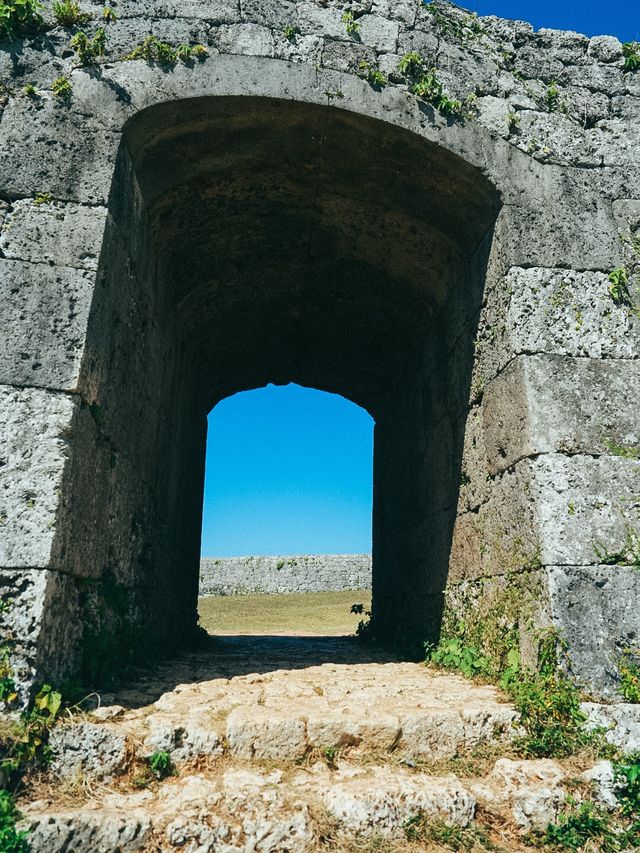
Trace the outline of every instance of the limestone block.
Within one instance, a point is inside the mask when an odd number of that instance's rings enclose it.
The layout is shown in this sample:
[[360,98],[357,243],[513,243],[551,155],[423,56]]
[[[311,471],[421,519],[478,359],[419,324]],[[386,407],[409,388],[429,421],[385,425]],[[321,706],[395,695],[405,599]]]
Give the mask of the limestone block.
[[110,853],[117,850],[123,853],[131,853],[142,850],[150,839],[151,829],[151,818],[140,809],[123,816],[109,816],[105,817],[85,812],[81,814],[47,814],[23,820],[19,828],[28,831],[30,849],[35,853],[62,853],[69,850],[90,850],[96,853]]
[[67,435],[78,407],[77,399],[68,395],[35,389],[0,386],[0,499],[0,522],[2,533],[0,540],[0,567],[47,567],[50,563],[64,470],[67,457]]
[[480,804],[489,809],[506,806],[511,814],[516,824],[525,832],[535,829],[544,829],[557,818],[559,812],[566,799],[566,793],[562,785],[565,775],[564,768],[554,761],[546,759],[530,761],[516,761],[509,759],[499,759],[490,774],[479,782],[472,782],[469,786],[470,791]]
[[[240,21],[240,5],[239,0],[207,0],[206,4],[195,0],[130,0],[125,6],[121,6],[117,11],[118,19],[137,18],[144,18],[160,20],[164,24],[176,18],[200,19],[214,24],[221,23],[231,23]],[[95,5],[90,8],[95,12]],[[110,29],[114,24],[109,24]]]
[[378,834],[384,836],[396,835],[401,827],[418,814],[424,817],[442,821],[451,826],[466,826],[473,817],[476,802],[455,776],[441,777],[431,777],[424,774],[394,774],[389,768],[375,768],[373,776],[354,774],[352,778],[342,781],[338,778],[324,790],[319,793],[329,814],[349,833]]
[[492,486],[490,499],[473,512],[459,516],[455,526],[451,553],[450,580],[454,581],[514,571],[540,562],[544,565],[593,565],[600,562],[598,552],[616,553],[625,547],[629,528],[636,520],[638,501],[628,497],[640,494],[640,461],[614,457],[565,456],[560,454],[546,454],[532,460],[523,460],[496,478]]
[[4,258],[92,270],[97,268],[106,218],[106,208],[88,207],[73,204],[51,203],[37,204],[27,199],[13,203],[0,231],[0,250]]
[[119,135],[104,129],[102,116],[80,115],[57,99],[43,99],[36,105],[28,98],[12,99],[3,112],[0,129],[0,192],[10,196],[31,196],[37,193],[50,192],[54,198],[101,204],[105,204],[109,195],[115,159],[120,140]]
[[[403,30],[399,33],[398,46],[399,60],[404,54],[415,51],[421,55],[429,66],[435,64],[439,44],[439,40],[435,34],[417,29],[415,30]],[[396,65],[394,70],[398,70]]]
[[379,713],[373,715],[365,714],[330,714],[326,712],[319,714],[309,714],[307,718],[307,737],[310,746],[320,749],[331,747],[338,749],[354,747],[375,753],[390,751],[400,736],[400,724],[398,718],[389,714]]
[[582,710],[588,715],[587,726],[595,728],[603,728],[607,730],[606,737],[608,741],[621,749],[625,753],[630,754],[640,750],[640,705],[623,703],[617,704],[600,704],[592,702],[582,703]]
[[357,43],[352,43],[337,41],[331,41],[326,43],[322,54],[322,63],[324,67],[347,72],[357,73],[359,69],[359,63],[364,60],[374,67],[376,64],[375,54],[373,50]]
[[4,331],[0,343],[0,382],[37,386],[60,390],[74,390],[77,385],[93,288],[93,273],[66,267],[54,267],[22,261],[0,259],[0,323]]
[[73,578],[56,571],[0,568],[0,599],[8,605],[0,615],[0,634],[10,645],[9,661],[18,690],[18,701],[21,706],[25,705],[35,681],[36,686],[44,681],[59,685],[64,678],[76,671],[79,664],[79,647],[81,631],[78,603],[78,592]]
[[410,28],[414,25],[416,19],[418,7],[416,3],[411,0],[373,0],[371,8],[372,13],[380,17],[399,21]]
[[213,44],[223,53],[257,56],[272,56],[274,51],[273,37],[270,30],[266,27],[248,23],[244,24],[223,25],[212,31]]
[[614,554],[625,550],[629,531],[637,526],[640,503],[640,461],[610,456],[594,458],[586,455],[567,456],[550,454],[538,457],[531,465],[531,488],[536,504],[535,514],[540,537],[541,557],[542,565],[593,565],[601,562],[600,553]]
[[551,566],[546,569],[546,586],[550,616],[559,633],[569,643],[571,668],[574,676],[591,694],[615,701],[619,699],[619,665],[623,652],[629,648],[635,648],[640,634],[640,570],[629,566],[598,566]]
[[610,281],[605,273],[533,268],[529,269],[514,268],[510,270],[502,284],[495,287],[488,295],[487,307],[482,313],[478,333],[474,386],[481,388],[516,355],[541,353],[597,359],[634,359],[640,348],[640,320],[627,306],[615,306],[609,292]]
[[616,37],[612,36],[603,35],[590,38],[587,55],[597,61],[606,63],[619,61],[622,57],[622,44]]
[[358,39],[363,45],[372,47],[378,51],[389,53],[395,53],[397,47],[399,31],[399,25],[380,16],[366,14],[356,20],[359,26],[358,35]]
[[292,0],[243,0],[242,7],[242,20],[255,23],[276,30],[282,31],[287,26],[297,26],[297,10],[298,4]]
[[619,808],[619,801],[616,795],[620,789],[619,783],[616,782],[616,774],[611,761],[605,760],[600,760],[593,767],[581,774],[580,779],[588,783],[597,802],[603,805],[607,808],[613,811]]
[[222,754],[224,750],[222,740],[215,728],[208,724],[204,714],[200,713],[189,716],[186,720],[181,719],[178,726],[168,715],[152,714],[147,719],[148,733],[143,742],[140,754],[146,758],[159,750],[168,752],[174,762],[183,762],[199,756],[217,756]]
[[124,732],[107,724],[101,724],[88,722],[70,723],[62,722],[51,731],[49,743],[53,755],[51,770],[61,779],[73,781],[84,778],[110,779],[124,771],[127,763],[127,744]]
[[341,21],[342,11],[338,8],[322,8],[311,2],[298,2],[298,21],[302,34],[321,32],[325,38],[347,40],[351,37],[346,33],[345,24]]
[[227,719],[226,737],[232,754],[241,758],[272,759],[287,759],[294,760],[303,756],[307,748],[305,725],[302,720],[276,713],[259,706],[249,712],[239,708],[231,712]]
[[598,454],[610,452],[610,441],[617,446],[634,448],[640,444],[640,432],[637,419],[637,401],[640,397],[640,366],[636,360],[577,359],[561,356],[520,356],[513,360],[502,373],[486,387],[482,402],[482,436],[487,455],[489,474],[494,475],[526,456],[555,452]]

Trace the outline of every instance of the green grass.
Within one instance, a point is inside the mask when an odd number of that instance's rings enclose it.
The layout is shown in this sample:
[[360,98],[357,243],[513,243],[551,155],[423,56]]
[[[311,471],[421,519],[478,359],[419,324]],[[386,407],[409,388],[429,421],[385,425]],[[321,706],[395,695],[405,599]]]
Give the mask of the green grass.
[[360,617],[349,612],[353,603],[363,603],[369,609],[372,594],[368,591],[359,591],[281,594],[277,595],[209,596],[199,599],[200,624],[210,633],[239,634],[321,634],[333,636],[354,634]]

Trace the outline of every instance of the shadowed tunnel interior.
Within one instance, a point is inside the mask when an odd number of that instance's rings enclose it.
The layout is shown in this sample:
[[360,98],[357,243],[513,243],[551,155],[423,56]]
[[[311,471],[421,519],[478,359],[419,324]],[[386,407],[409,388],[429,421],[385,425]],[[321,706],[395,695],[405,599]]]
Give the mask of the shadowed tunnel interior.
[[84,451],[69,467],[69,519],[61,546],[68,566],[84,564],[86,635],[109,636],[121,644],[185,639],[195,626],[207,411],[227,395],[266,384],[291,382],[340,394],[367,409],[375,419],[373,542],[373,618],[380,637],[421,640],[437,631],[456,504],[476,319],[499,196],[481,173],[450,152],[398,127],[331,107],[276,100],[237,97],[187,100],[146,109],[128,123],[120,150],[83,366],[80,423]]

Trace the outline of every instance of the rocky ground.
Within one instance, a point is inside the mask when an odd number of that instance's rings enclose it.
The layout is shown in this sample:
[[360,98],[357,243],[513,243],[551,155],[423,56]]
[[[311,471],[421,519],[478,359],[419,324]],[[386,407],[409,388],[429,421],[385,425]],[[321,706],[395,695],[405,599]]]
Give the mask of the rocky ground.
[[[525,834],[554,820],[569,796],[587,792],[605,802],[612,797],[612,776],[609,762],[524,760],[515,757],[509,743],[518,730],[515,713],[496,689],[427,668],[424,664],[403,662],[349,638],[219,637],[207,648],[143,672],[112,695],[101,695],[93,711],[66,719],[52,731],[53,764],[49,776],[34,781],[19,804],[33,853],[128,853],[132,851],[179,851],[209,853],[339,850],[528,850]],[[425,842],[424,824],[435,828]],[[473,847],[476,837],[491,845]]]

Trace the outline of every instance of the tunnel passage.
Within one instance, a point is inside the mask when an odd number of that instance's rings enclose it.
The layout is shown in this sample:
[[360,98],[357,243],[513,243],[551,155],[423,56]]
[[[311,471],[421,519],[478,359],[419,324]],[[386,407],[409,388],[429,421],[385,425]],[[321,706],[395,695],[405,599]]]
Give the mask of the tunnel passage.
[[367,409],[375,420],[373,540],[373,619],[379,637],[422,640],[437,631],[460,477],[460,462],[476,325],[493,225],[500,206],[498,193],[482,174],[457,156],[401,128],[332,107],[249,97],[188,99],[149,108],[128,122],[119,153],[80,383],[86,404],[79,416],[85,451],[68,469],[68,520],[63,548],[67,566],[90,565],[92,576],[84,593],[85,638],[108,635],[131,644],[140,636],[177,645],[195,627],[207,412],[223,397],[269,383],[294,383],[338,393]]

